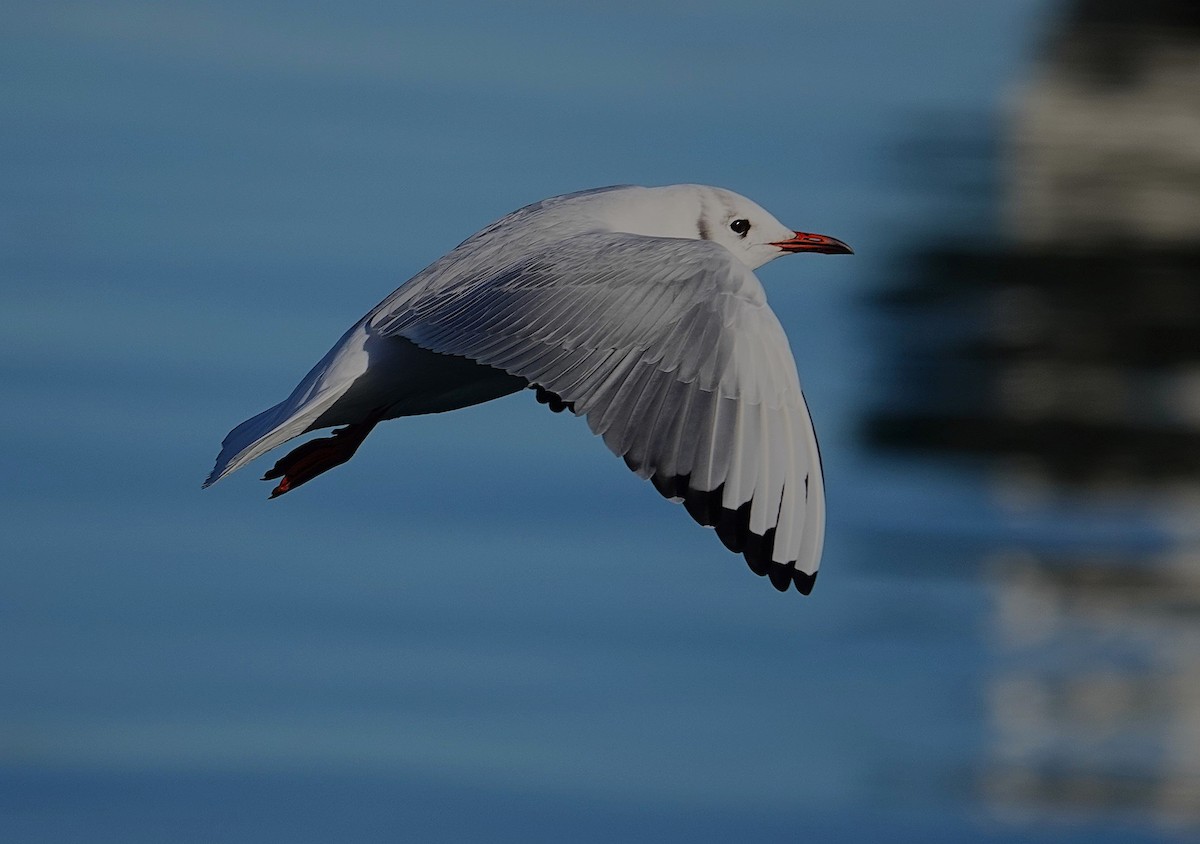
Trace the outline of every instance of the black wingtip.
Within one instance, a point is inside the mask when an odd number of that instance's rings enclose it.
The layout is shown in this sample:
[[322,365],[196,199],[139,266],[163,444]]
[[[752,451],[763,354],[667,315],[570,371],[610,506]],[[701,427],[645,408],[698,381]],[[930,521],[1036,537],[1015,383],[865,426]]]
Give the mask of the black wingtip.
[[663,497],[670,498],[682,498],[686,495],[687,480],[687,476],[666,476],[658,474],[654,474],[650,479],[655,488]]
[[768,568],[767,576],[776,590],[782,592],[786,592],[792,585],[792,573],[793,569],[789,566],[777,563],[771,563]]
[[684,506],[695,521],[704,526],[715,526],[719,521],[723,508],[721,503],[723,488],[707,492],[687,488],[684,494]]
[[731,551],[738,554],[742,554],[747,545],[749,534],[748,529],[750,502],[746,502],[736,510],[722,508],[720,517],[715,527],[718,536],[724,545]]
[[750,569],[759,576],[766,576],[777,591],[786,592],[792,587],[801,594],[806,596],[811,594],[815,585],[816,573],[810,574],[795,569],[792,565],[771,561],[765,562],[760,559],[754,559],[747,557],[746,561]]
[[810,574],[797,570],[793,570],[792,576],[795,587],[801,594],[806,596],[810,594],[814,588],[817,572]]
[[536,384],[530,384],[530,388],[536,390],[536,398],[539,403],[546,404],[550,410],[556,413],[560,413],[569,409],[573,414],[575,411],[574,403],[563,400],[559,395]]
[[[736,509],[723,507],[724,485],[708,492],[691,488],[689,475],[666,475],[655,473],[649,478],[658,492],[667,498],[681,499],[690,516],[702,525],[714,527],[721,542],[731,551],[742,555],[751,571],[760,576],[767,577],[776,590],[784,592],[793,587],[803,595],[811,594],[817,575],[799,571],[792,563],[783,563],[773,560],[775,528],[770,528],[760,535],[749,529],[752,501],[745,502]],[[626,458],[627,464],[636,471],[637,463]]]

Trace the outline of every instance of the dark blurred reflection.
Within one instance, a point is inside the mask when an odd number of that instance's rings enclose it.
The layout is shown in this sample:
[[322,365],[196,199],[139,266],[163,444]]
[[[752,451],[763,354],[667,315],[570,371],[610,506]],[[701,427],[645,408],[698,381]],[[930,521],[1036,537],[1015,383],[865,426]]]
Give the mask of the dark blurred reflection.
[[1080,811],[1149,813],[1164,824],[1200,825],[1200,361],[1200,6],[1191,0],[1130,3],[1082,0],[1064,6],[995,140],[973,120],[956,132],[926,128],[940,140],[908,150],[915,184],[945,186],[944,224],[910,254],[905,281],[877,298],[890,392],[867,418],[866,438],[873,447],[941,460],[970,458],[982,464],[995,507],[1015,522],[1025,513],[1098,512],[1112,543],[1064,525],[1027,542],[1014,537],[991,554],[995,663],[985,695],[993,741],[979,778],[982,799],[996,810],[1021,816]]

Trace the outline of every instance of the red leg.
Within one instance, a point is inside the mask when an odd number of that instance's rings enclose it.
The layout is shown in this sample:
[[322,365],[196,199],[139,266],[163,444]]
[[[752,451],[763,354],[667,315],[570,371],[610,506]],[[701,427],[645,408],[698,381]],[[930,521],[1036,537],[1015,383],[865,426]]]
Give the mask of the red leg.
[[274,467],[263,476],[263,480],[282,478],[269,497],[275,498],[303,484],[330,469],[347,462],[377,423],[376,419],[365,422],[350,425],[334,430],[332,435],[307,442],[293,450],[277,462]]

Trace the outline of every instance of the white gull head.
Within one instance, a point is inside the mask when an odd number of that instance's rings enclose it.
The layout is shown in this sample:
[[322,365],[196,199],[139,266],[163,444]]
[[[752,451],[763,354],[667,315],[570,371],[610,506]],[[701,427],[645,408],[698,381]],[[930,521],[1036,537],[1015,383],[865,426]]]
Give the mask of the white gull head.
[[750,269],[755,269],[785,254],[795,252],[816,252],[828,254],[850,254],[851,248],[839,240],[823,235],[793,231],[752,200],[726,189],[702,185],[683,184],[658,187],[625,186],[570,195],[559,199],[576,199],[588,207],[588,213],[612,231],[655,237],[710,240],[723,246]]

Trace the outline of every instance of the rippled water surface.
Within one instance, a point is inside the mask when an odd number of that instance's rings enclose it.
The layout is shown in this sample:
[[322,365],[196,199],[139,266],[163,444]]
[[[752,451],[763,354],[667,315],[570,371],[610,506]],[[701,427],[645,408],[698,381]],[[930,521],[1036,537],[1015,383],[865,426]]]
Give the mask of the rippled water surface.
[[[128,3],[15,3],[0,39],[0,273],[0,556],[0,838],[11,842],[610,840],[1185,841],[1200,825],[1200,622],[1191,478],[1147,495],[1080,496],[982,462],[870,448],[866,419],[887,392],[890,335],[866,302],[893,281],[916,224],[936,229],[945,211],[925,190],[895,178],[897,149],[930,114],[1000,115],[1045,24],[1045,3],[863,3],[635,4],[443,4]],[[201,494],[199,486],[228,427],[279,399],[348,325],[403,279],[495,217],[539,197],[605,183],[719,183],[752,196],[792,225],[840,236],[859,250],[854,259],[790,258],[760,273],[792,341],[824,446],[831,519],[822,576],[812,597],[779,594],[606,452],[579,421],[548,413],[526,394],[455,414],[385,424],[348,465],[270,504],[252,468]]]

